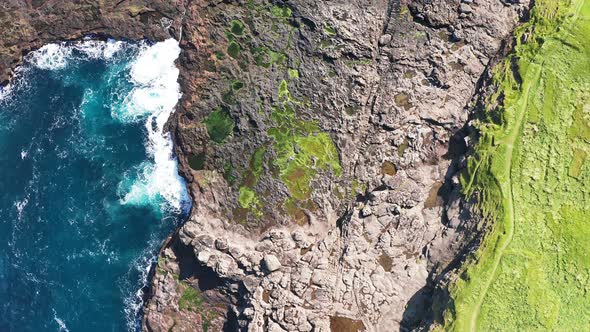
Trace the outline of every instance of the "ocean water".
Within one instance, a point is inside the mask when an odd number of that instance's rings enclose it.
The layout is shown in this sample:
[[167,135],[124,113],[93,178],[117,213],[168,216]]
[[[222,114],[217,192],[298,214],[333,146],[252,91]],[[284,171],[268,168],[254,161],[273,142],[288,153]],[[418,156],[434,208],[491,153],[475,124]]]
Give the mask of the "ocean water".
[[170,137],[162,128],[181,95],[177,81],[178,71],[173,62],[181,52],[176,41],[171,39],[153,45],[115,41],[101,42],[88,40],[72,44],[49,44],[29,55],[11,85],[0,91],[0,331],[125,331],[137,329],[141,305],[141,288],[145,285],[148,270],[162,241],[184,218],[191,207],[183,181],[178,175]]

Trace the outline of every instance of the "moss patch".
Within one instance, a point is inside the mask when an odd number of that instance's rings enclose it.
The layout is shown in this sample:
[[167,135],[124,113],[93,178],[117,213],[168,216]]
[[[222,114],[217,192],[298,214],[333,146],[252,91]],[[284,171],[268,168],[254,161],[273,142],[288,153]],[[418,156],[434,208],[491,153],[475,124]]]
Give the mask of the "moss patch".
[[[206,307],[205,300],[199,290],[196,289],[190,285],[183,281],[181,281],[179,285],[179,290],[183,292],[178,302],[178,306],[180,310],[185,310],[194,312],[200,314],[201,318],[201,325],[202,331],[208,331],[210,327],[211,323],[213,319],[220,315],[213,310]],[[175,321],[174,325],[177,323]]]
[[288,75],[290,79],[295,79],[300,77],[299,75],[299,71],[296,69],[289,69],[288,71]]
[[228,45],[227,52],[232,58],[238,58],[240,54],[241,50],[241,48],[239,44],[235,41],[232,40]]
[[244,87],[244,83],[238,80],[233,80],[231,84],[231,87],[234,92],[236,92],[240,90]]
[[279,98],[283,104],[275,108],[272,117],[276,125],[268,130],[268,134],[275,140],[273,146],[277,156],[275,163],[279,170],[281,180],[286,184],[293,198],[300,200],[304,200],[310,197],[311,193],[310,183],[319,171],[331,169],[335,175],[340,176],[342,172],[338,152],[331,138],[327,133],[321,132],[316,122],[301,120],[296,117],[295,108],[302,103],[293,99],[288,89],[287,82],[282,80],[278,89]]
[[232,134],[234,126],[234,121],[230,116],[228,110],[223,108],[219,108],[214,111],[210,113],[204,121],[205,126],[206,125],[209,136],[214,142],[219,143],[223,143],[228,136]]
[[264,163],[264,156],[266,152],[266,148],[261,147],[256,150],[251,158],[248,171],[247,169],[244,179],[243,184],[244,185],[250,188],[254,188],[260,179],[263,171]]
[[268,68],[273,65],[277,64],[278,65],[283,64],[287,60],[287,56],[283,53],[274,51],[266,46],[256,47],[251,50],[254,59],[255,65],[263,67]]
[[238,200],[239,204],[242,208],[244,208],[248,209],[255,206],[257,203],[258,205],[258,199],[256,193],[251,189],[247,187],[243,186],[244,187],[240,187]]
[[336,29],[329,25],[324,25],[323,30],[325,34],[331,37],[335,36],[337,33]]
[[230,186],[234,184],[236,179],[233,173],[234,170],[232,164],[228,162],[229,163],[225,163],[223,170],[223,176]]
[[244,33],[245,26],[244,25],[241,21],[237,20],[232,20],[230,23],[230,32],[236,36],[242,36]]
[[204,169],[205,155],[202,151],[201,153],[189,155],[188,159],[188,163],[191,169],[196,170],[202,170]]
[[197,312],[203,311],[203,306],[204,300],[199,291],[187,284],[186,287],[179,300],[178,305],[180,310],[187,310]]
[[292,14],[292,10],[289,7],[285,6],[273,5],[270,10],[271,15],[277,18],[285,19],[290,18]]
[[247,212],[251,212],[255,217],[262,217],[262,207],[261,202],[258,196],[254,190],[246,186],[242,186],[239,190],[238,202],[241,208],[247,210]]

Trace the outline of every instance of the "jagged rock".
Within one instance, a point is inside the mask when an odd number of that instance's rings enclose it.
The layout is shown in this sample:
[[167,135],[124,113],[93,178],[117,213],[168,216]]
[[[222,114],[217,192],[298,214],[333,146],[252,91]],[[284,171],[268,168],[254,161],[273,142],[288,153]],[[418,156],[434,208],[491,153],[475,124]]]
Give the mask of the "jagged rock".
[[215,248],[223,252],[227,252],[229,249],[227,239],[216,239],[215,242]]
[[281,268],[281,264],[279,260],[276,256],[272,255],[266,255],[263,260],[263,262],[265,269],[269,272],[273,272],[278,270]]
[[468,14],[473,12],[472,7],[465,3],[462,3],[459,8],[459,12],[462,13]]
[[300,231],[296,231],[292,233],[292,237],[294,241],[298,242],[302,242],[304,239],[304,234]]
[[393,37],[389,34],[383,34],[379,39],[379,44],[380,46],[384,46],[389,44],[392,38]]

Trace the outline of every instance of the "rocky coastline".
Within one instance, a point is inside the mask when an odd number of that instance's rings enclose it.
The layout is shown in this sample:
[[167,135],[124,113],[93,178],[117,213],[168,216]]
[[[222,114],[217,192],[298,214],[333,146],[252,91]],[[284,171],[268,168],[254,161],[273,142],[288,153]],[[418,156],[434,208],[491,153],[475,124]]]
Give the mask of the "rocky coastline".
[[515,0],[467,1],[392,0],[388,1],[204,1],[200,0],[156,1],[8,1],[1,5],[0,23],[5,32],[0,45],[0,82],[6,84],[25,53],[46,43],[88,36],[159,40],[175,36],[183,50],[178,63],[183,97],[168,125],[173,137],[181,175],[185,178],[194,204],[188,221],[164,243],[147,292],[142,325],[145,331],[243,330],[254,331],[381,331],[428,328],[437,314],[432,302],[435,288],[448,278],[457,256],[475,246],[485,224],[461,197],[458,175],[465,162],[469,116],[488,85],[489,69],[506,48],[513,29],[526,15],[529,2]]

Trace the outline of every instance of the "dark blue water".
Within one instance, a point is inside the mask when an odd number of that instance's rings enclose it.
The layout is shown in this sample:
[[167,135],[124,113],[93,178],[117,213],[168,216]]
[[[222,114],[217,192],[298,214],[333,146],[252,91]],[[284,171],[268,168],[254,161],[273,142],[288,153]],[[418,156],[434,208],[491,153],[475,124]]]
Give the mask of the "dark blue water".
[[86,42],[75,45],[49,45],[29,56],[11,87],[0,94],[0,331],[125,331],[136,327],[140,303],[139,290],[145,283],[147,269],[162,241],[184,217],[189,207],[184,185],[178,176],[170,138],[162,132],[164,124],[180,95],[176,81],[179,72],[173,65],[179,51],[176,41],[170,40],[152,46],[115,43]]

